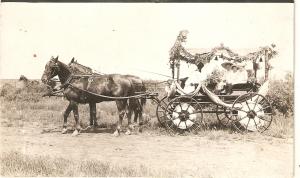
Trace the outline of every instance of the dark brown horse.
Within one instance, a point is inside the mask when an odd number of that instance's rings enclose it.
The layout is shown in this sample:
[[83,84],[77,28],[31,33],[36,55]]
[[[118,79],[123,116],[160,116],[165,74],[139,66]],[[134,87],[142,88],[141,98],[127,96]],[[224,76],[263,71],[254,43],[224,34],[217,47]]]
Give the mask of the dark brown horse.
[[[69,102],[69,104],[63,115],[64,119],[63,129],[63,133],[67,132],[66,131],[67,123],[67,119],[70,112],[73,111],[76,124],[75,130],[73,134],[77,135],[81,128],[79,122],[78,104],[90,104],[90,112],[91,120],[95,120],[96,114],[96,104],[105,101],[114,101],[114,99],[102,97],[98,95],[113,97],[125,97],[130,96],[134,94],[134,90],[132,84],[130,80],[125,78],[118,74],[103,75],[99,76],[85,77],[78,77],[80,78],[73,77],[72,73],[69,67],[65,64],[59,61],[58,57],[54,58],[52,57],[48,63],[46,64],[44,72],[41,79],[43,83],[47,83],[50,79],[57,75],[61,81],[64,95]],[[127,112],[127,99],[118,100],[117,106],[119,113],[119,119],[116,130],[114,135],[119,135],[121,129],[122,121]],[[95,94],[99,96],[93,95]]]
[[[138,99],[134,98],[130,99],[129,98],[128,117],[128,125],[131,125],[131,121],[132,111],[134,114],[134,123],[138,123],[137,122],[138,117],[141,125],[143,121],[143,109],[146,102],[145,98]],[[77,62],[77,59],[75,62],[74,56],[68,65],[71,69],[74,74],[81,74],[100,75],[104,73],[98,74],[100,73],[94,73],[92,69]],[[136,93],[141,92],[146,92],[146,88],[144,83],[142,79],[136,76],[132,75],[121,75],[132,82],[134,88],[134,92]],[[130,134],[129,130],[125,133]],[[96,124],[97,122],[95,119],[94,123]]]

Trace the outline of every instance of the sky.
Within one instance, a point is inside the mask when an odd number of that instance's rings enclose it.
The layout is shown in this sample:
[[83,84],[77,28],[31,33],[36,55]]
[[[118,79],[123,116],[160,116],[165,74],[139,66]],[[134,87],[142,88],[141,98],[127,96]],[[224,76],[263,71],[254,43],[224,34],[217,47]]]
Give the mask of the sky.
[[153,73],[163,74],[170,76],[171,72],[168,65],[169,51],[175,41],[179,31],[185,29],[189,31],[188,37],[185,47],[189,48],[210,49],[223,43],[234,51],[242,51],[247,48],[249,52],[255,51],[260,47],[274,43],[280,55],[270,61],[274,68],[271,72],[273,77],[281,78],[286,71],[293,71],[294,38],[293,33],[294,21],[293,12],[294,8],[292,3],[273,3],[269,4],[265,3],[233,3],[198,3],[194,4],[190,3],[171,4],[153,3],[125,4],[115,3],[6,3],[1,3],[0,35],[0,79],[7,79],[19,78],[22,74],[32,79],[37,79],[41,78],[45,65],[50,58],[58,55],[61,62],[68,63],[73,56],[80,63],[104,73],[116,73],[137,75],[145,79],[159,79],[164,80],[168,78]]

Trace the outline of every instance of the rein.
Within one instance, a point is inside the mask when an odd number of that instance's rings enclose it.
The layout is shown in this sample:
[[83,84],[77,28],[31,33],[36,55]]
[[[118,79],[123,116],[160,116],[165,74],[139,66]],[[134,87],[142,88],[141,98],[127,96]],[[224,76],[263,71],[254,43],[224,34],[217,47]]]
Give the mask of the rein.
[[104,95],[102,95],[91,92],[90,91],[79,88],[71,84],[69,84],[70,87],[80,90],[92,95],[102,98],[116,100],[121,100],[135,98],[142,98],[143,96],[147,96],[151,97],[159,95],[157,94],[159,93],[152,94],[154,93],[147,93],[149,92],[140,94],[124,97],[115,97]]
[[[72,79],[76,78],[85,77],[101,77],[101,75],[74,75],[72,73],[62,85],[60,90],[52,92],[51,95],[55,96],[57,93],[61,93],[62,92],[68,87],[74,88],[81,91],[85,91],[84,92],[97,97],[102,98],[114,100],[120,100],[136,98],[149,97],[159,96],[158,95],[157,93],[148,93],[150,92],[135,95],[124,97],[115,97],[104,95],[97,94],[84,89],[79,88],[75,86],[70,83]],[[165,81],[161,82],[158,83],[160,83],[167,82]]]

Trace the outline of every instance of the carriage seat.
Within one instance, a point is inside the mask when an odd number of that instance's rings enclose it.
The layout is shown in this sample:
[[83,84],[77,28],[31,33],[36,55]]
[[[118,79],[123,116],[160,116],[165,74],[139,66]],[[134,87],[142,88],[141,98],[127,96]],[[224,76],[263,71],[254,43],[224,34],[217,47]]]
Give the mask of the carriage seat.
[[224,90],[220,93],[225,94],[230,94],[235,91],[243,91],[248,92],[252,91],[253,92],[257,92],[260,86],[260,84],[255,82],[249,82],[249,81],[245,83],[239,83],[231,85],[225,85]]

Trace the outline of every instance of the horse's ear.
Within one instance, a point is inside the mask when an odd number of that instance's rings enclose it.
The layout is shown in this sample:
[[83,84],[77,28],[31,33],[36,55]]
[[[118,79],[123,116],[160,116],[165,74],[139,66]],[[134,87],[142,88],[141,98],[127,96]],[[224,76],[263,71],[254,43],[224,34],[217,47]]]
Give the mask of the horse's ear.
[[58,56],[52,60],[55,62],[55,64],[58,60]]
[[71,62],[72,64],[75,60],[74,56],[71,60]]

